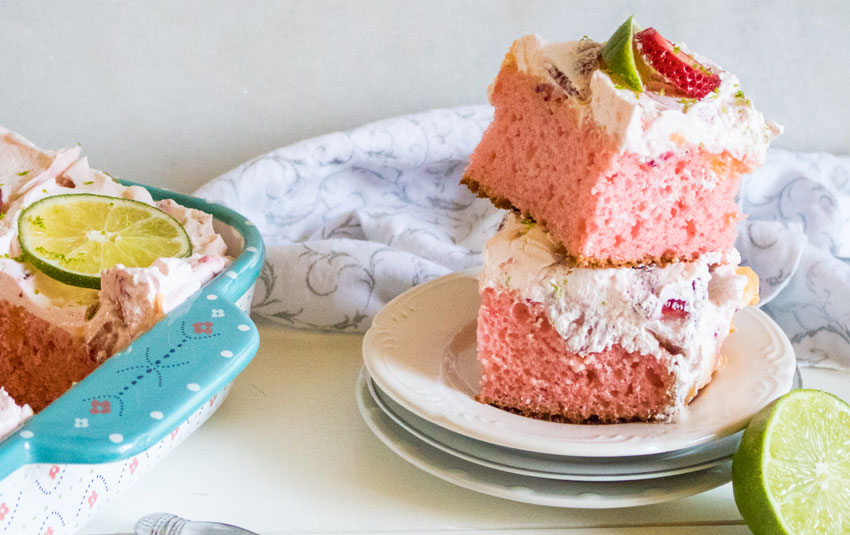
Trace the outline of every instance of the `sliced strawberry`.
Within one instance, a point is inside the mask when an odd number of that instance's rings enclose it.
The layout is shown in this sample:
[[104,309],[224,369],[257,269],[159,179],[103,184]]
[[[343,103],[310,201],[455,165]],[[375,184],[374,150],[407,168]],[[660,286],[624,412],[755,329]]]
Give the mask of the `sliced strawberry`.
[[[720,77],[686,53],[682,52],[653,28],[648,28],[635,34],[635,42],[637,54],[642,60],[649,73],[649,77],[658,89],[671,89],[678,90],[684,97],[700,99],[715,90],[721,83]],[[643,77],[648,89],[653,90],[652,84]]]
[[684,301],[679,299],[670,299],[663,305],[661,313],[663,319],[681,319],[687,317],[688,315]]

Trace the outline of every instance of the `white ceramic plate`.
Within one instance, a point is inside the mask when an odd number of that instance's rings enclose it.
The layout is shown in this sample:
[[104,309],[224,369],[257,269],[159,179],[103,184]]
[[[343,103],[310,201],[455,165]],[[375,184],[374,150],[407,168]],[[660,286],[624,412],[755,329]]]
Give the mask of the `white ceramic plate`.
[[596,457],[568,457],[526,452],[503,447],[472,439],[444,429],[416,416],[396,403],[379,389],[367,376],[367,386],[376,405],[400,427],[427,444],[466,461],[502,471],[540,478],[580,481],[622,481],[659,478],[703,470],[730,460],[740,440],[740,433],[704,445],[668,453],[614,458]]
[[641,506],[669,501],[701,493],[731,481],[731,461],[726,462],[708,469],[681,475],[645,480],[606,482],[590,482],[558,480],[525,476],[492,469],[465,461],[426,444],[396,425],[373,400],[368,390],[366,373],[361,373],[356,390],[358,406],[365,421],[376,436],[394,452],[415,466],[441,479],[474,491],[515,501],[540,505],[579,508],[612,508]]
[[392,301],[377,315],[363,342],[364,363],[375,383],[396,402],[412,413],[448,430],[485,442],[514,449],[557,455],[589,457],[617,457],[663,453],[705,444],[741,431],[752,416],[768,403],[790,389],[795,368],[795,357],[789,341],[779,327],[764,313],[751,307],[738,314],[735,319],[736,331],[727,338],[722,350],[729,360],[676,423],[635,423],[600,425],[563,424],[527,418],[476,402],[480,373],[475,347],[475,330],[479,300],[476,273],[462,272],[445,276],[409,290]]
[[[577,457],[550,455],[511,449],[476,440],[450,431],[429,422],[404,409],[378,388],[368,377],[367,383],[370,393],[378,406],[402,428],[430,445],[464,460],[499,470],[539,477],[580,481],[619,481],[663,477],[705,469],[728,460],[737,448],[742,432],[703,445],[667,453],[624,457]],[[803,388],[798,368],[794,377],[793,388]]]

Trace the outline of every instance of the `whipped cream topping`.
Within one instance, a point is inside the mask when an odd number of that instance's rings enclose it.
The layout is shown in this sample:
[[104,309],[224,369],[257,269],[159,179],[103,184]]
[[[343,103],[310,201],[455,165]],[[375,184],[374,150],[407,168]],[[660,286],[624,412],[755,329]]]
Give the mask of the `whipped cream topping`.
[[487,242],[479,285],[482,290],[489,287],[501,292],[516,292],[517,298],[543,304],[550,322],[565,341],[568,349],[574,353],[586,354],[604,351],[616,344],[628,351],[649,355],[670,354],[679,370],[680,385],[693,385],[703,369],[702,363],[712,361],[729,330],[733,314],[749,304],[745,292],[747,277],[736,272],[739,256],[737,252],[705,254],[695,261],[668,264],[663,267],[649,266],[601,269],[576,267],[558,253],[558,247],[545,230],[531,222],[526,223],[514,212],[506,216],[498,233]]
[[0,441],[10,434],[22,424],[26,420],[34,414],[28,405],[19,406],[4,389],[0,386]]
[[684,44],[677,44],[681,49],[720,76],[721,84],[717,91],[700,100],[671,97],[647,91],[640,93],[618,86],[607,73],[598,68],[598,55],[601,45],[586,38],[580,41],[545,44],[537,35],[528,35],[516,41],[511,50],[520,71],[528,73],[544,82],[560,88],[581,111],[582,120],[592,120],[606,130],[616,141],[619,151],[633,153],[650,160],[670,151],[678,151],[688,145],[695,145],[711,153],[719,154],[725,152],[752,167],[762,164],[769,142],[782,132],[781,126],[766,120],[740,90],[738,78],[709,60],[688,51]]
[[[57,151],[40,150],[22,137],[0,127],[0,183],[2,187],[0,230],[0,299],[22,307],[34,315],[89,341],[103,331],[109,332],[111,351],[118,351],[130,343],[135,335],[150,327],[223,269],[229,262],[224,241],[213,229],[211,215],[182,206],[172,200],[154,201],[147,190],[138,186],[125,187],[104,173],[90,168],[86,158],[81,158],[79,147]],[[192,242],[193,254],[187,258],[163,258],[144,268],[129,268],[119,264],[101,273],[101,291],[73,287],[51,279],[20,260],[21,252],[17,237],[17,220],[23,208],[49,195],[91,193],[131,199],[156,206],[178,220],[185,228]],[[98,360],[108,357],[99,353]]]

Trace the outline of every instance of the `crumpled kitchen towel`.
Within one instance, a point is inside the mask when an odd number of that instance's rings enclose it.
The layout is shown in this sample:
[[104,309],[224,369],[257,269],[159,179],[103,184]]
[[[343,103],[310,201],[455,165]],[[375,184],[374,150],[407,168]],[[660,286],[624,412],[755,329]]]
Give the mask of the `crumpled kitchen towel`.
[[[392,298],[411,287],[447,273],[479,265],[482,245],[495,231],[504,213],[458,184],[469,157],[493,115],[490,106],[478,106],[436,110],[386,120],[296,143],[260,156],[215,179],[198,190],[195,195],[229,206],[252,219],[264,237],[268,254],[253,301],[253,312],[297,328],[345,332],[365,332],[377,311]],[[792,339],[800,363],[850,370],[850,157],[770,150],[765,166],[745,181],[740,200],[748,217],[741,225],[737,243],[744,263],[752,266],[762,279],[762,304]]]
[[380,121],[345,132],[329,134],[279,149],[246,163],[203,186],[195,195],[226,205],[249,217],[262,233],[268,252],[252,305],[253,312],[299,328],[363,333],[381,306],[410,287],[448,273],[479,265],[483,243],[494,233],[503,213],[486,200],[477,198],[458,183],[469,156],[493,115],[488,106],[439,110]]
[[762,287],[773,293],[763,309],[776,320],[791,340],[800,364],[846,370],[850,370],[850,157],[821,153],[800,153],[773,149],[769,152],[765,165],[745,181],[741,197],[743,210],[749,217],[741,227],[736,244],[746,262],[750,263],[761,279]]

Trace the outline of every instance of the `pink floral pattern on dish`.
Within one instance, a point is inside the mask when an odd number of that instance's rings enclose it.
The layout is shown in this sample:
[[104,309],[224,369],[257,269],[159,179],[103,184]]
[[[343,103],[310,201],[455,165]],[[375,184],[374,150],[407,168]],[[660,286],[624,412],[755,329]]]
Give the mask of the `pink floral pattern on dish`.
[[91,405],[90,414],[107,414],[111,412],[111,404],[109,400],[100,401],[98,400],[92,400]]
[[213,332],[213,323],[208,321],[203,322],[197,322],[193,324],[193,329],[196,334],[204,334],[211,335]]

